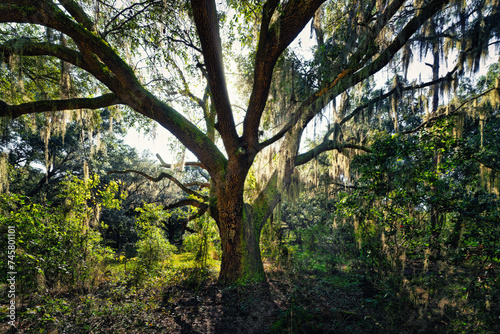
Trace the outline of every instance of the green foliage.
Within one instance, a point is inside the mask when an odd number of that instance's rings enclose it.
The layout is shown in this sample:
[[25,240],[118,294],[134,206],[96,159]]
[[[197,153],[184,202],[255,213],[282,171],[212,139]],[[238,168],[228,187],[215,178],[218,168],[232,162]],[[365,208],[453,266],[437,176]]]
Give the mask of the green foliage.
[[[104,269],[106,262],[112,258],[113,252],[108,248],[102,246],[102,239],[100,233],[89,226],[90,221],[97,219],[94,209],[88,205],[115,207],[119,206],[119,200],[113,198],[117,186],[112,184],[103,189],[96,191],[96,196],[91,195],[99,185],[99,178],[96,176],[87,181],[80,180],[76,178],[69,178],[64,183],[64,192],[60,196],[66,201],[62,206],[49,206],[31,202],[27,197],[9,193],[0,195],[0,229],[6,232],[8,227],[13,227],[15,231],[16,253],[16,269],[20,274],[20,279],[22,290],[26,291],[34,291],[45,287],[50,288],[56,288],[60,283],[89,288],[93,286],[98,280]],[[6,274],[6,257],[2,256],[1,268]],[[6,238],[2,238],[2,250],[6,250]],[[102,199],[102,203],[96,202]]]
[[162,230],[159,227],[153,226],[142,232],[140,240],[136,243],[138,255],[142,265],[148,270],[155,269],[163,263],[177,250],[175,246],[171,245],[165,237]]
[[151,274],[157,272],[165,266],[167,261],[177,249],[166,240],[163,230],[159,226],[160,220],[168,216],[161,206],[146,203],[142,208],[137,208],[136,211],[141,213],[136,220],[136,225],[139,231],[140,240],[136,244],[138,258],[138,262],[134,270],[134,281],[138,283]]
[[[497,119],[490,119],[482,133],[478,133],[476,125],[469,121],[461,138],[454,136],[452,121],[440,120],[431,128],[416,135],[405,136],[380,134],[372,145],[372,152],[354,159],[353,168],[360,174],[355,190],[342,194],[337,205],[337,213],[351,221],[355,228],[355,234],[360,250],[360,266],[377,278],[379,288],[389,285],[386,291],[395,292],[394,282],[405,282],[412,287],[409,294],[420,308],[415,291],[425,287],[429,294],[426,298],[445,299],[456,293],[446,285],[454,281],[465,294],[452,297],[465,309],[469,307],[475,311],[469,315],[469,321],[490,323],[495,320],[490,316],[492,309],[498,309],[498,290],[494,287],[498,280],[494,268],[499,266],[500,254],[498,244],[500,237],[500,201],[493,187],[484,187],[480,171],[485,152],[489,152],[490,162],[498,158],[498,152],[489,149],[498,140]],[[462,268],[463,274],[454,273],[456,267]],[[394,303],[397,298],[391,298],[389,302]],[[479,137],[483,138],[481,145]]]
[[157,227],[160,225],[161,221],[170,217],[169,213],[163,209],[163,206],[152,203],[144,203],[143,207],[139,207],[134,210],[140,214],[136,219],[136,226],[137,226],[141,236],[144,236],[144,233],[147,233],[149,229],[153,227]]
[[335,219],[336,201],[324,195],[304,194],[294,202],[284,202],[281,206],[277,221],[270,221],[264,228],[262,239],[262,249],[264,256],[272,260],[280,267],[286,267],[305,272],[330,273],[334,272],[337,264],[345,260],[345,256],[355,250],[355,242],[352,234],[352,227],[341,220]]

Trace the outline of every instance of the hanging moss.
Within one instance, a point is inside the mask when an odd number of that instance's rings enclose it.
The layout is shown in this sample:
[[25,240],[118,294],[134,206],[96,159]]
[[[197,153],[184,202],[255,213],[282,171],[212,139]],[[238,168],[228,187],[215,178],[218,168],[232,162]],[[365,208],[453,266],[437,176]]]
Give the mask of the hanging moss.
[[8,192],[9,188],[8,171],[8,157],[7,153],[1,153],[0,156],[0,194]]

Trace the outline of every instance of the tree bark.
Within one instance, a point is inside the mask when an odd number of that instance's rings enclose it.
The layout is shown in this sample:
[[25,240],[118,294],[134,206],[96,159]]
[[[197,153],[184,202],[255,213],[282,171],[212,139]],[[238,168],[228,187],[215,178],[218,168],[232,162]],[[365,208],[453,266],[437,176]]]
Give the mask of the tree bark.
[[[224,284],[231,283],[262,282],[266,280],[259,244],[261,231],[253,219],[253,211],[251,206],[247,204],[243,204],[243,197],[239,198],[233,198],[233,205],[229,206],[225,204],[226,211],[219,221],[222,250],[221,268],[219,276],[219,282]],[[219,200],[225,200],[222,196]]]
[[[442,226],[442,216],[435,202],[431,206],[430,218],[431,238],[430,244],[432,255],[438,255],[440,251],[440,240],[439,242]],[[432,67],[433,75],[433,81],[437,80],[439,77],[440,62],[439,41],[435,40],[433,44],[433,63]],[[439,84],[435,84],[432,88],[432,115],[437,112],[439,104]],[[433,159],[433,166],[434,172],[439,173],[439,166],[440,154],[435,151]],[[434,20],[430,20],[431,29],[434,34],[436,33],[436,23]],[[437,190],[435,184],[431,188],[432,193],[436,196]]]
[[222,254],[219,282],[225,284],[251,282],[262,282],[266,279],[262,262],[259,242],[263,224],[254,215],[252,206],[244,203],[243,194],[245,179],[251,164],[242,164],[240,159],[231,159],[226,172],[227,177],[224,183],[215,185],[216,202],[216,210],[211,211],[212,216],[216,221],[220,231]]

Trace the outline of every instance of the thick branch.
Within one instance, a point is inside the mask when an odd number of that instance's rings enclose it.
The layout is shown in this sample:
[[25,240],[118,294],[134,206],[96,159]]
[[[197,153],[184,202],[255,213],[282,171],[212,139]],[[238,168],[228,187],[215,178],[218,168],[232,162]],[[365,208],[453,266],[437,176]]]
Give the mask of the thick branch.
[[[54,29],[63,33],[72,38],[77,45],[83,58],[88,66],[86,69],[100,81],[106,85],[110,90],[114,91],[121,86],[120,82],[126,82],[130,85],[138,81],[133,72],[103,39],[98,36],[92,31],[87,29],[76,22],[59,8],[49,1],[41,1],[37,2],[32,2],[30,6],[4,5],[0,5],[0,11],[6,15],[0,15],[0,22],[5,22],[28,23],[37,24]],[[78,6],[75,2],[73,6]]]
[[[388,46],[371,62],[358,70],[352,71],[360,66],[357,64],[353,64],[354,68],[348,68],[339,73],[335,79],[326,84],[302,103],[296,112],[300,115],[300,127],[304,128],[314,116],[318,113],[334,98],[347,89],[366,79],[380,70],[389,63],[393,57],[404,45],[408,40],[421,26],[424,22],[443,8],[443,6],[449,2],[449,0],[433,0],[414,17],[408,22]],[[386,11],[393,13],[394,9],[390,5]],[[399,0],[394,0],[391,4],[397,4],[402,2]],[[375,48],[369,52],[371,53],[375,52]],[[361,50],[361,52],[368,52],[368,50]],[[358,55],[353,58],[358,58],[362,55]]]
[[[161,163],[161,167],[167,168],[171,168],[174,166],[171,164],[169,164],[164,161],[161,156],[157,153],[156,156],[160,162]],[[187,166],[196,166],[201,168],[206,169],[201,162],[184,162],[184,165]]]
[[194,182],[186,183],[185,186],[188,187],[195,186],[200,188],[200,189],[204,188],[208,188],[210,187],[210,183],[197,181],[192,181]]
[[76,98],[64,100],[48,100],[25,103],[17,105],[9,105],[3,101],[0,100],[0,116],[14,118],[16,118],[22,115],[32,113],[38,113],[77,109],[97,109],[123,103],[114,93],[109,93],[96,98]]
[[59,1],[64,7],[73,17],[78,22],[84,27],[89,30],[91,31],[95,31],[95,26],[94,24],[80,6],[72,0],[59,0]]
[[79,52],[57,44],[47,43],[36,43],[26,38],[20,38],[11,40],[0,46],[0,53],[2,53],[8,63],[10,57],[17,54],[21,54],[24,56],[52,56],[74,65],[91,73],[91,69]]
[[195,22],[202,47],[208,78],[212,100],[217,113],[219,125],[219,131],[223,140],[227,152],[230,156],[238,149],[238,136],[237,134],[224,73],[222,50],[216,8],[214,0],[192,0],[191,2]]
[[291,116],[287,123],[281,128],[281,130],[270,138],[261,143],[259,143],[258,149],[259,151],[268,146],[274,143],[280,139],[296,124],[300,117],[300,113],[296,111]]
[[131,67],[126,64],[108,43],[94,33],[77,23],[58,7],[50,1],[26,1],[22,0],[8,5],[0,4],[0,22],[11,22],[39,24],[59,31],[71,37],[78,47],[83,57],[90,68],[89,72],[120,97],[123,102],[138,112],[156,121],[168,130],[175,136],[192,152],[196,155],[215,179],[219,171],[225,168],[227,160],[214,143],[193,124],[174,109],[156,98],[142,86]]
[[325,0],[302,1],[296,0],[294,1],[289,1],[284,7],[282,14],[273,24],[269,26],[269,21],[277,5],[277,1],[269,1],[264,6],[264,12],[256,55],[254,74],[254,80],[248,108],[244,121],[243,139],[248,145],[258,150],[258,131],[262,114],[266,104],[271,82],[273,70],[277,60],[282,53],[303,29],[307,23],[313,16],[315,12]]
[[192,195],[196,196],[205,200],[208,200],[208,197],[200,194],[188,188],[179,181],[173,176],[167,173],[161,172],[157,177],[153,177],[143,172],[135,170],[126,170],[122,171],[112,170],[107,172],[107,174],[120,174],[135,173],[142,176],[146,177],[149,180],[154,182],[158,182],[166,178],[170,180],[185,192]]
[[181,200],[180,200],[172,204],[165,206],[164,207],[165,210],[169,210],[180,207],[187,206],[192,206],[197,207],[199,208],[207,205],[197,200],[190,198],[186,198]]
[[[350,59],[351,68],[346,69],[338,74],[331,82],[327,83],[320,89],[303,102],[292,115],[290,119],[284,127],[275,135],[271,138],[265,141],[259,145],[259,150],[275,142],[284,136],[298,121],[303,113],[307,110],[309,111],[310,117],[305,123],[306,123],[318,112],[332,99],[339,93],[332,93],[329,99],[315,108],[310,108],[314,103],[328,93],[342,81],[363,64],[358,62],[355,60],[364,57],[366,62],[369,58],[367,55],[367,49],[371,40],[370,38],[365,38],[364,46],[358,49],[357,53],[353,54]],[[383,14],[379,18],[376,26],[372,29],[371,34],[375,35],[379,33],[383,27],[397,11],[404,2],[404,0],[393,0],[387,7]],[[370,52],[374,53],[375,49]]]
[[298,155],[296,159],[296,166],[304,164],[308,162],[322,153],[331,150],[336,150],[340,151],[344,149],[354,149],[361,150],[367,152],[372,152],[371,150],[361,145],[346,143],[339,143],[333,140],[329,140],[323,142],[317,146],[313,149],[305,153]]

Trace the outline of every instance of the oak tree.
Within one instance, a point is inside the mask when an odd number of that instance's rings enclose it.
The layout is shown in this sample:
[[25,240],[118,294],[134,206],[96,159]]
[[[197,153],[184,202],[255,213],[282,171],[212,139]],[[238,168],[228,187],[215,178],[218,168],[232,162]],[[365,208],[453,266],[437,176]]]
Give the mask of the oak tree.
[[[208,211],[218,225],[223,253],[219,280],[224,283],[265,280],[259,245],[261,230],[289,184],[296,166],[307,163],[323,152],[331,150],[366,150],[360,141],[339,137],[339,128],[352,121],[364,108],[358,108],[346,115],[336,114],[337,120],[322,142],[311,150],[299,154],[301,139],[307,125],[338,97],[374,75],[398,57],[427,22],[438,14],[451,17],[437,38],[451,37],[451,44],[462,46],[457,69],[450,74],[419,85],[427,86],[451,79],[466,59],[473,59],[488,46],[499,15],[496,1],[473,1],[469,4],[447,0],[406,1],[400,0],[347,0],[343,1],[309,0],[228,1],[219,5],[213,0],[172,1],[44,0],[1,0],[0,4],[1,40],[0,50],[12,79],[5,81],[0,103],[0,116],[14,118],[29,114],[46,113],[52,115],[64,110],[91,110],[118,105],[124,105],[164,127],[200,160],[196,163],[210,174],[211,189],[209,197],[194,195],[193,203],[201,212]],[[225,74],[226,50],[222,41],[232,41],[220,33],[229,21],[240,28],[247,50],[248,95],[242,125],[237,124]],[[245,180],[259,153],[272,145],[278,153],[273,170],[268,176],[258,195],[249,203],[244,202]],[[317,43],[314,61],[286,62],[289,46],[311,20]],[[36,58],[61,61],[58,69],[60,93],[44,92],[41,86],[29,83],[42,82],[50,77],[36,72],[46,69]],[[203,111],[203,124],[179,111],[173,100],[185,97]],[[185,73],[207,81],[202,98],[196,96],[193,79],[187,79]],[[280,114],[280,122],[273,131],[266,131],[264,117]],[[88,85],[88,90],[71,91],[70,71],[73,79]],[[385,99],[395,93],[411,89],[398,84],[391,93],[379,95],[378,100]],[[280,75],[288,69],[291,77],[280,81]],[[447,36],[446,29],[457,28],[458,34]],[[481,37],[476,44],[469,43],[478,33]],[[166,66],[170,73],[166,75],[161,66]],[[289,97],[278,101],[273,96]],[[141,71],[141,67],[148,68],[149,72]],[[223,145],[216,144],[219,137]],[[182,59],[182,67],[176,60]]]

